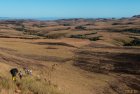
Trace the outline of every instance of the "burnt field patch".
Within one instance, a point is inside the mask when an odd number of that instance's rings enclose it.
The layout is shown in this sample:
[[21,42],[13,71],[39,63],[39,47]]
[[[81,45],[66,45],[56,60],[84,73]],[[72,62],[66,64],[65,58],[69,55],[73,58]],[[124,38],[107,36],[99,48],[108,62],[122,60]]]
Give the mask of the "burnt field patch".
[[[119,94],[127,94],[131,92],[137,92],[134,94],[139,94],[140,92],[140,57],[140,53],[136,53],[134,50],[140,51],[139,50],[138,48],[135,49],[134,47],[133,49],[131,48],[129,49],[128,47],[127,50],[133,50],[131,51],[126,53],[125,51],[123,53],[122,49],[125,50],[127,49],[123,48],[121,48],[121,52],[116,52],[114,51],[119,49],[119,47],[111,47],[108,49],[112,50],[108,52],[104,48],[108,48],[106,47],[101,48],[105,50],[103,50],[97,51],[97,48],[95,51],[95,48],[93,47],[89,49],[82,49],[82,48],[75,52],[75,56],[74,63],[73,65],[87,71],[95,73],[103,74],[115,77],[117,80],[117,82],[109,82],[108,84],[112,90],[113,90]],[[104,91],[105,93],[106,94],[113,94],[107,91],[109,91],[106,87]],[[98,48],[100,48],[99,46]]]
[[38,42],[33,44],[44,45],[57,46],[62,46],[71,47],[78,48],[74,46],[66,43],[60,42]]
[[80,50],[76,52],[75,53],[74,65],[75,65],[81,68],[89,71],[98,72],[103,72],[107,71],[120,73],[120,72],[124,73],[133,74],[140,74],[140,54],[136,53],[138,54],[132,53],[122,53],[124,52],[120,53],[106,52],[99,52],[87,50]]

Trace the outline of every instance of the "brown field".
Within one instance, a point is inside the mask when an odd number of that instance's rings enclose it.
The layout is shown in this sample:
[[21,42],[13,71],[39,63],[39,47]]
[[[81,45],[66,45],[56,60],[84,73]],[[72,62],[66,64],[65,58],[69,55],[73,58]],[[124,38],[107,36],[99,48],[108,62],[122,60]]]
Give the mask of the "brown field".
[[[67,20],[45,21],[23,20],[4,21],[0,21],[0,94],[129,94],[133,92],[136,94],[140,94],[140,29],[140,18],[132,17],[133,18],[119,19],[71,19]],[[33,76],[26,76],[21,80],[18,78],[16,82],[12,82],[11,75],[9,72],[11,68],[17,68],[23,71],[23,67],[27,67],[33,70]],[[53,67],[54,63],[56,65]]]

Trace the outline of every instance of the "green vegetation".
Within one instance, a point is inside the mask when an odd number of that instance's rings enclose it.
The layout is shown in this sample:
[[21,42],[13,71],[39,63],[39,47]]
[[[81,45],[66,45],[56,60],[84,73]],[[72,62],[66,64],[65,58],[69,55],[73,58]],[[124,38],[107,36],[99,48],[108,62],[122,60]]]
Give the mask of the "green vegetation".
[[86,39],[86,35],[71,35],[70,38],[75,38]]
[[96,41],[101,39],[100,38],[103,36],[98,36],[88,37],[88,35],[93,35],[98,33],[96,32],[92,32],[94,33],[84,34],[72,35],[71,34],[70,38],[77,38],[84,39],[88,39],[92,41]]
[[75,28],[75,29],[82,30],[86,30],[86,27],[82,26],[78,26],[76,27]]
[[26,30],[24,25],[22,24],[20,25],[19,25],[14,29],[18,31],[23,31],[24,32]]
[[97,34],[97,32],[91,32],[93,33],[84,34],[86,35],[90,35]]
[[140,33],[140,29],[132,28],[130,29],[126,29],[122,31],[127,32],[137,33]]
[[95,37],[89,38],[89,40],[94,41],[101,40],[99,39],[103,36],[99,36]]
[[63,24],[63,26],[71,26],[71,24],[65,23],[67,24]]
[[136,38],[128,43],[124,43],[124,46],[140,46],[140,39]]

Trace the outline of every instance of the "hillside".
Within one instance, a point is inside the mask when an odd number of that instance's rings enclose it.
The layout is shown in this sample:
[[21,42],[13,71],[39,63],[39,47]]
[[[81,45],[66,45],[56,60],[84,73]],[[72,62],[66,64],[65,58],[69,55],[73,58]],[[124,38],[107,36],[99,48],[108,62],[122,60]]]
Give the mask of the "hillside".
[[[113,19],[106,19],[102,18],[94,19],[65,19],[50,21],[26,20],[1,20],[0,23],[0,87],[0,94],[128,94],[132,92],[135,94],[139,94],[140,92],[140,33],[140,19],[138,15],[129,18]],[[12,82],[11,75],[9,72],[11,68],[17,68],[22,71],[24,67],[27,67],[33,71],[32,76],[25,75],[21,81],[18,77],[17,82]]]

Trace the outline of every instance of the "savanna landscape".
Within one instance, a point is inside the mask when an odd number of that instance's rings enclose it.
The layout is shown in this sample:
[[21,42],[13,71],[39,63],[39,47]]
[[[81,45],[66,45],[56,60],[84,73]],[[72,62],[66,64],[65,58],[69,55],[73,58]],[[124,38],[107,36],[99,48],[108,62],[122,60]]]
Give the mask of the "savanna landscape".
[[[32,20],[31,19],[27,20],[0,20],[0,94],[140,94],[140,15],[136,15],[129,18],[121,18],[117,19],[113,18],[82,19],[83,18],[71,19],[49,20],[48,21]],[[17,81],[13,82],[10,72],[9,72],[11,68],[17,68],[23,72],[23,67],[27,67],[33,70],[32,76],[25,76],[20,80],[17,75]]]

